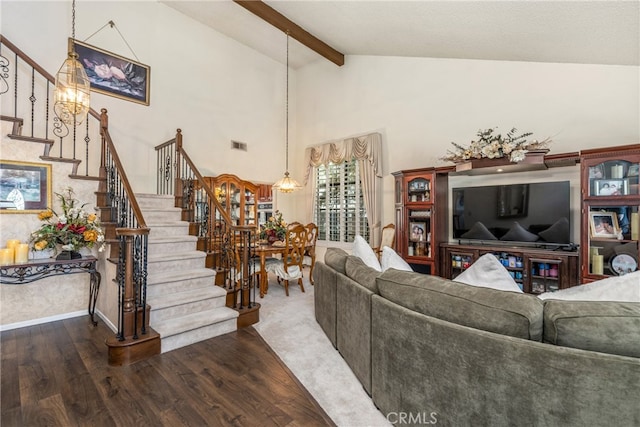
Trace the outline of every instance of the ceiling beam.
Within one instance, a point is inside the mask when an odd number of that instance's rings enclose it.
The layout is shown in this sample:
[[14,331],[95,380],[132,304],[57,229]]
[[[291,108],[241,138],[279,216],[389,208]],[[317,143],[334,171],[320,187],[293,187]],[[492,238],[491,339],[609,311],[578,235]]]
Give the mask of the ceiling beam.
[[344,65],[344,55],[311,34],[262,1],[250,0],[233,0],[238,4],[270,24],[284,32],[289,31],[289,35],[312,50],[339,66]]

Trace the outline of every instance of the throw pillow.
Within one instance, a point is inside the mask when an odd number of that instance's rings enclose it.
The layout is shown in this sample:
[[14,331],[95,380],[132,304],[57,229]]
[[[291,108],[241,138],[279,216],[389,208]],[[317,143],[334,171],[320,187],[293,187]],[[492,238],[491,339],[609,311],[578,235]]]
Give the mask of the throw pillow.
[[497,240],[497,238],[489,231],[485,225],[480,222],[476,222],[469,230],[459,237],[467,239],[492,240]]
[[413,271],[410,265],[391,248],[387,246],[384,246],[382,251],[381,262],[381,267],[383,272],[390,268],[393,268],[397,270],[408,271]]
[[352,254],[358,257],[368,266],[378,271],[382,271],[379,261],[373,250],[365,239],[359,235],[356,235],[354,241],[353,250]]
[[569,242],[569,222],[567,218],[563,217],[557,221],[552,225],[548,228],[538,233],[539,236],[547,242],[554,243],[565,243]]
[[595,301],[640,302],[640,270],[621,276],[612,277],[589,283],[553,292],[547,292],[537,296],[543,300],[549,299],[570,300]]
[[509,241],[529,242],[533,242],[539,240],[538,235],[531,233],[522,227],[517,221],[513,225],[507,233],[500,238],[500,240]]
[[491,288],[499,290],[522,293],[523,292],[504,266],[501,264],[493,254],[485,254],[472,264],[469,268],[464,271],[453,280],[457,282],[464,283],[473,286]]

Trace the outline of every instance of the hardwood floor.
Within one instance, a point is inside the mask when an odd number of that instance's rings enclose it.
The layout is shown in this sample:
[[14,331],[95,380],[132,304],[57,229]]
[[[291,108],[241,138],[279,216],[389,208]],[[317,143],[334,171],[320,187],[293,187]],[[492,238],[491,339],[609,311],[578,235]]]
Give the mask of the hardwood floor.
[[1,413],[0,422],[1,426],[128,426],[137,425],[160,426],[334,426],[333,422],[252,327],[247,328],[160,355],[130,366],[114,367],[108,365],[105,339],[113,334],[101,321],[94,329],[87,316],[1,332]]

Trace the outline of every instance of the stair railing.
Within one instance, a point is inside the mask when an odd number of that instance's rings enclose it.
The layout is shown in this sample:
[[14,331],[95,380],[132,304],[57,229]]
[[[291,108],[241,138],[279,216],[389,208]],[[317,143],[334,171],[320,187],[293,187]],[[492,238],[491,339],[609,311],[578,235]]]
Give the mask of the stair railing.
[[147,334],[148,316],[146,300],[147,290],[148,235],[150,231],[146,224],[141,210],[118,155],[108,130],[108,117],[106,109],[101,109],[101,130],[102,144],[101,167],[100,171],[102,179],[100,184],[98,193],[105,197],[105,204],[111,211],[111,219],[116,222],[115,235],[119,242],[117,268],[116,276],[119,288],[118,297],[118,329],[116,337],[120,341],[131,339],[135,340],[139,338],[138,332],[143,335]]
[[216,270],[216,284],[224,287],[234,295],[231,307],[239,310],[254,308],[255,304],[257,281],[256,276],[255,247],[257,234],[255,226],[234,225],[233,221],[219,200],[220,195],[209,186],[183,147],[182,132],[178,129],[175,138],[157,146],[157,194],[174,195],[176,201],[175,206],[183,210],[183,220],[190,221],[190,232],[198,237],[198,249],[207,253],[207,266]]
[[[81,124],[67,125],[54,113],[53,93],[56,79],[0,33],[0,95],[2,116],[3,120],[13,121],[14,125],[10,138],[43,143],[44,149],[41,159],[48,161],[66,162],[73,165],[71,176],[75,178],[97,180],[99,173],[99,153],[102,148],[98,145],[100,129],[100,114],[91,108],[86,120]],[[83,172],[78,171],[79,166],[84,161]],[[50,152],[54,142],[56,146],[55,153]]]

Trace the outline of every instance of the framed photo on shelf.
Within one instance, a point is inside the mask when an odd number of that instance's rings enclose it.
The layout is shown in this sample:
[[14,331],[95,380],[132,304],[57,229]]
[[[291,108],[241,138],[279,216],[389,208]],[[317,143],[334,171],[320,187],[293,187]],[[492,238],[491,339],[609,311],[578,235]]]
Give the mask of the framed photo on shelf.
[[595,195],[600,196],[628,195],[628,179],[603,179],[601,180],[595,180]]
[[595,211],[589,213],[589,218],[591,237],[594,238],[598,238],[617,239],[621,232],[619,226],[616,213],[615,212]]
[[425,222],[410,222],[410,241],[416,241],[414,242],[423,241],[427,241],[426,224]]
[[627,172],[627,177],[639,176],[640,172],[639,170],[640,168],[640,164],[635,163],[635,164],[630,165]]
[[51,164],[32,163],[4,160],[0,160],[0,213],[37,213],[50,207],[52,198],[51,181]]

